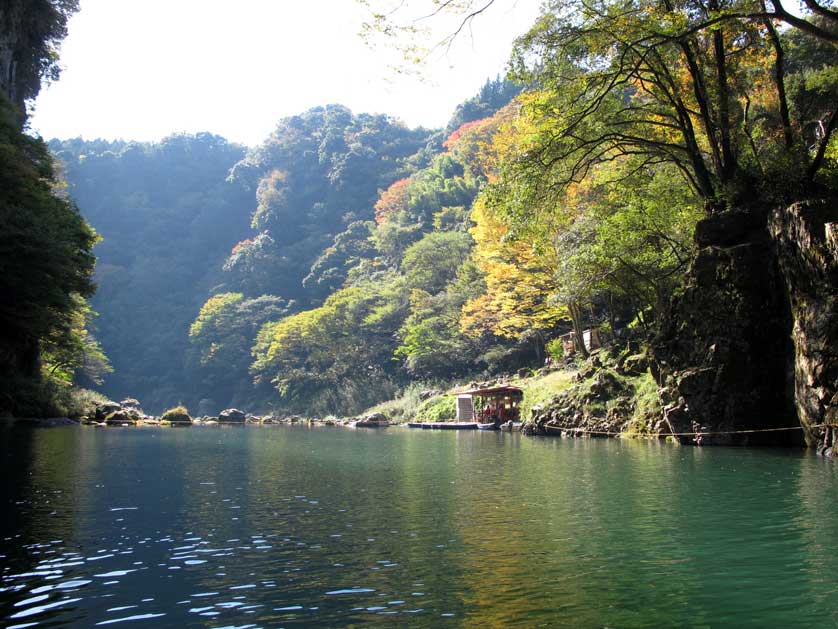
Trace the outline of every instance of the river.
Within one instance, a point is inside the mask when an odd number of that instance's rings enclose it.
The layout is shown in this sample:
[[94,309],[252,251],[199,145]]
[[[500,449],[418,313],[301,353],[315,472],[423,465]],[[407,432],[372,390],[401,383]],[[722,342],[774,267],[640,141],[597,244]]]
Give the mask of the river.
[[640,442],[527,438],[505,433],[286,427],[208,428],[31,428],[20,426],[0,428],[3,472],[0,531],[0,626],[267,627],[407,624],[411,626],[838,626],[838,473],[835,463],[798,450],[699,448]]

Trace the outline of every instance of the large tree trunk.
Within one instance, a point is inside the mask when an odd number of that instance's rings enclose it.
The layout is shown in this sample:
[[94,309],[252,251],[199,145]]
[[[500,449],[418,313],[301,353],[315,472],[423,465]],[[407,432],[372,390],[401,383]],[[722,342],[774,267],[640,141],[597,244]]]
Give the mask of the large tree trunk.
[[575,301],[568,302],[568,311],[570,315],[574,339],[574,344],[583,357],[588,358],[589,352],[585,345],[584,338],[583,311],[581,304]]
[[653,348],[662,402],[668,424],[677,432],[719,432],[703,439],[703,443],[758,444],[802,444],[804,435],[800,430],[779,430],[771,432],[741,432],[752,430],[804,427],[806,440],[814,445],[820,433],[810,428],[835,415],[837,329],[836,324],[836,244],[828,239],[835,229],[824,225],[835,220],[835,212],[824,203],[795,206],[773,212],[759,210],[723,212],[698,223],[695,237],[698,250],[688,270],[683,289],[676,295]]

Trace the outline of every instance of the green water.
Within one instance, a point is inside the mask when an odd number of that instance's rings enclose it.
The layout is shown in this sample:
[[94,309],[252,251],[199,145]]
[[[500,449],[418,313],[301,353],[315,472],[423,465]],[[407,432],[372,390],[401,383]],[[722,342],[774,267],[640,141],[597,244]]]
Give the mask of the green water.
[[32,626],[254,627],[371,625],[447,626],[753,626],[838,626],[838,476],[835,464],[802,451],[694,448],[630,442],[524,438],[503,433],[265,427],[261,428],[121,429],[0,429],[3,470],[0,535],[0,626]]

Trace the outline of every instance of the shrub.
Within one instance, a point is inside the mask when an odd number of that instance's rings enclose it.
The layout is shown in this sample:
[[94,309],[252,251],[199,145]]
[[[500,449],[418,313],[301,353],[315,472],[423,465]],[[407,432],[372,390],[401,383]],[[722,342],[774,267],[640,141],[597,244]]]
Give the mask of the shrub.
[[95,391],[82,388],[72,388],[69,393],[66,400],[66,413],[68,417],[75,418],[86,416],[93,416],[97,406],[112,401],[105,396]]
[[456,416],[456,405],[455,398],[451,396],[442,395],[429,398],[420,404],[416,409],[414,416],[417,419],[426,422],[442,422],[454,420]]
[[662,410],[657,385],[651,374],[646,373],[635,379],[635,408],[633,416],[625,430],[626,436],[637,436],[651,434],[653,422],[662,415]]
[[414,382],[405,387],[400,396],[394,399],[383,402],[368,409],[361,414],[366,415],[376,413],[382,413],[393,421],[407,421],[411,420],[416,416],[419,409],[424,403],[420,398],[421,392],[426,390],[446,388],[444,384],[439,383],[419,382]]
[[564,358],[564,347],[561,338],[555,338],[547,342],[545,348],[549,356],[555,360],[559,361]]

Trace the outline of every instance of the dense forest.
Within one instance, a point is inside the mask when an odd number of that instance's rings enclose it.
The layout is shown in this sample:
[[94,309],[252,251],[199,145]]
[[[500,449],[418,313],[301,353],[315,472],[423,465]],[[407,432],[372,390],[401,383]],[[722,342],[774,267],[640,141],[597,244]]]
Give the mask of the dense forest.
[[[206,415],[231,405],[317,414],[359,412],[418,383],[428,387],[507,373],[565,358],[560,336],[571,333],[579,356],[586,357],[584,330],[595,327],[608,344],[640,346],[656,383],[661,415],[669,430],[762,428],[798,421],[810,431],[837,412],[836,217],[838,94],[838,12],[811,0],[801,18],[775,1],[545,2],[541,18],[514,45],[508,77],[487,81],[480,93],[458,107],[446,129],[411,129],[394,119],[328,104],[282,120],[262,145],[246,149],[209,134],[171,136],[157,143],[55,140],[48,145],[68,185],[66,196],[41,142],[20,134],[22,102],[37,93],[37,78],[52,71],[45,51],[23,86],[8,87],[5,158],[16,183],[36,180],[5,205],[4,223],[54,244],[17,238],[3,245],[4,281],[19,281],[30,258],[18,246],[65,257],[39,259],[46,280],[6,286],[3,369],[32,377],[35,370],[90,385],[104,377],[103,392],[113,397],[134,394],[153,410],[182,401]],[[72,3],[45,3],[55,22],[41,34],[44,51],[61,36]],[[51,228],[13,224],[27,213],[8,211],[11,202],[46,208]],[[74,202],[102,239],[96,248],[98,290],[90,306],[93,232],[78,216]],[[52,304],[49,317],[20,310],[29,304]],[[27,290],[46,291],[58,279],[55,291],[16,302]],[[395,13],[377,28],[398,33]],[[465,11],[464,25],[480,16]],[[19,153],[33,162],[21,168]]]

